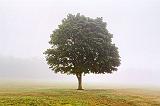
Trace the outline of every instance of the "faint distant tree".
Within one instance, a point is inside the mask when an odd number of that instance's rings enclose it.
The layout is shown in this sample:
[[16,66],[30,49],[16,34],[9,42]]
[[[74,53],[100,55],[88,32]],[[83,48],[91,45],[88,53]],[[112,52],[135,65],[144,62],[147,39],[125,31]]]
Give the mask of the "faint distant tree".
[[63,19],[61,24],[59,25],[57,29],[54,30],[50,37],[51,38],[49,42],[49,44],[52,46],[43,53],[46,55],[46,60],[50,67],[55,73],[59,72],[63,74],[72,74],[77,76],[78,82],[78,90],[82,90],[82,75],[88,74],[91,73],[99,74],[112,73],[113,71],[117,71],[117,68],[120,64],[120,58],[118,50],[118,48],[112,43],[112,39],[113,35],[109,33],[107,29],[106,28],[106,23],[102,21],[104,20],[102,18],[98,18],[94,19],[78,14],[75,15],[69,14],[66,16],[68,17]]

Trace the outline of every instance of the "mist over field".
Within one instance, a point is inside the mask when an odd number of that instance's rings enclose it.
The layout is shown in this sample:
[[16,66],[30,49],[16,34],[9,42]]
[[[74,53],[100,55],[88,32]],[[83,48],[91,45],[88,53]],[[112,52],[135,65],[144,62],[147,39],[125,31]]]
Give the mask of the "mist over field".
[[151,87],[160,87],[160,61],[159,63],[160,55],[160,41],[160,29],[159,31],[160,25],[160,1],[158,0],[100,0],[102,1],[95,0],[91,1],[81,0],[77,1],[73,0],[28,0],[24,0],[23,2],[19,0],[0,0],[0,83],[14,81],[21,82],[26,81],[33,82],[54,83],[62,85],[65,83],[68,87],[72,84],[76,86],[77,82],[76,77],[72,75],[68,75],[56,74],[49,69],[47,64],[43,52],[51,46],[48,43],[50,35],[55,28],[60,24],[62,19],[65,18],[68,13],[74,14],[79,13],[92,18],[101,17],[107,22],[107,28],[109,32],[113,34],[113,41],[119,49],[118,48],[121,58],[121,65],[118,69],[118,71],[111,74],[98,75],[92,74],[83,76],[84,87],[89,85],[102,88],[109,86],[124,86],[140,87],[144,86]]
[[[56,87],[65,87],[66,86],[70,88],[74,86],[75,87],[77,83],[77,79],[74,75],[70,75],[60,74],[61,73],[56,74],[49,69],[47,64],[46,63],[44,58],[32,58],[26,59],[10,57],[0,57],[1,72],[0,76],[0,80],[1,80],[0,84],[4,84],[6,83],[14,85],[13,83],[19,83],[19,85],[24,85],[24,83],[26,83],[25,85],[35,84],[36,85],[50,85]],[[153,73],[157,71],[143,70],[133,69],[123,70],[122,69],[115,72],[112,74],[98,74],[100,75],[95,74],[91,74],[83,76],[84,87],[106,88],[117,87],[122,88],[129,87],[134,88],[138,87],[142,88],[143,87],[147,87],[152,88],[157,87],[159,88],[160,86],[158,82],[159,80],[159,73],[155,74]]]

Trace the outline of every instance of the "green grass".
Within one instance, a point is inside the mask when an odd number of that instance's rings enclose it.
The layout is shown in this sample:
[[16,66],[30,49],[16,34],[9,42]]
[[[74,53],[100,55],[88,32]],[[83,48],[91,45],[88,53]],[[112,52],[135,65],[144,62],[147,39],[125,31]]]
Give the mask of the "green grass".
[[4,89],[0,88],[0,106],[160,106],[160,92],[158,91],[153,91],[155,92],[145,90],[125,89],[118,90],[114,89],[106,89],[100,90],[101,89],[90,90],[92,89],[80,91],[72,89],[61,89],[41,88],[28,89],[30,88],[22,89],[24,88],[15,89],[17,88]]

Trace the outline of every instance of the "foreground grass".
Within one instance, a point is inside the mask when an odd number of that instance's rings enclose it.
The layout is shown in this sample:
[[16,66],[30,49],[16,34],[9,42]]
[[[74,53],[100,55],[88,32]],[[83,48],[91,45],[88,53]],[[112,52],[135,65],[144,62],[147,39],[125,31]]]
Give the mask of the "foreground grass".
[[79,91],[71,89],[67,90],[68,89],[37,89],[24,89],[20,88],[22,89],[0,89],[0,106],[160,106],[160,95],[158,91],[156,92],[152,92],[140,90],[116,90],[112,89],[102,90],[87,90]]

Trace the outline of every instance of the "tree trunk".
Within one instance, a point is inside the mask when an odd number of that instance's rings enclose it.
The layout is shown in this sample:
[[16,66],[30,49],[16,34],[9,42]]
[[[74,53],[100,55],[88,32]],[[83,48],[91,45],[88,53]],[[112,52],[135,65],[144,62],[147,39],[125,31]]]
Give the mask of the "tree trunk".
[[78,89],[76,90],[83,90],[82,87],[82,74],[76,74],[78,81]]

